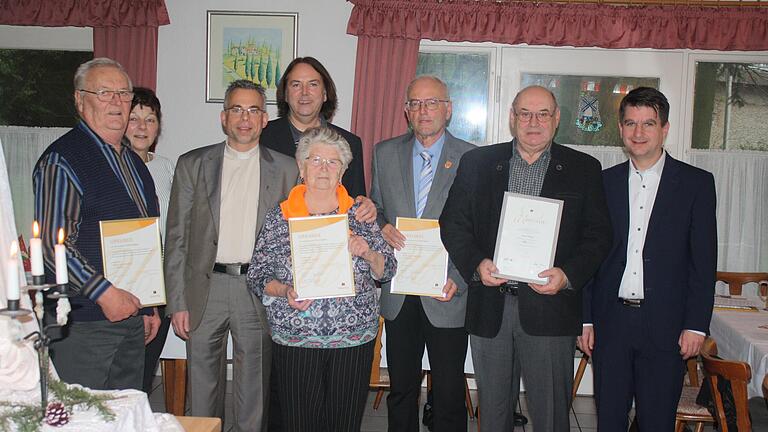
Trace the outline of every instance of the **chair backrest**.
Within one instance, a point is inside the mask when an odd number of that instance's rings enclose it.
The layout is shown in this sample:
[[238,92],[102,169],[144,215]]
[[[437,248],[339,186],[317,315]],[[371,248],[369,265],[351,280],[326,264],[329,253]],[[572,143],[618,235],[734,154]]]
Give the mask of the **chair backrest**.
[[742,285],[749,283],[759,283],[759,293],[764,296],[768,293],[768,273],[754,272],[756,273],[726,272],[716,272],[716,280],[725,282],[728,286],[731,295],[742,295]]
[[713,339],[708,338],[701,352],[705,377],[709,382],[716,411],[715,419],[721,432],[728,432],[722,395],[718,389],[718,380],[723,379],[729,381],[735,404],[737,419],[737,426],[739,431],[751,431],[751,422],[749,416],[748,405],[747,384],[751,378],[751,369],[748,363],[737,361],[725,360],[717,357],[717,347]]
[[369,383],[370,387],[381,387],[389,385],[389,380],[382,380],[380,362],[381,364],[382,335],[384,319],[379,316],[378,332],[375,341],[374,352]]

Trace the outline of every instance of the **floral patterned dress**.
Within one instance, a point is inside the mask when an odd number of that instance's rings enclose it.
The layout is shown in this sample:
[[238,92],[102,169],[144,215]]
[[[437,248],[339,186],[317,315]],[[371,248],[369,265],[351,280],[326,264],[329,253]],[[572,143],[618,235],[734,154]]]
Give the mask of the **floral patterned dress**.
[[[361,345],[375,339],[378,327],[379,306],[374,283],[374,276],[367,261],[357,256],[352,257],[356,296],[314,300],[307,311],[300,311],[289,306],[286,298],[270,296],[264,293],[265,285],[273,279],[292,287],[293,282],[288,222],[284,217],[278,205],[267,213],[264,225],[257,240],[247,276],[248,288],[260,299],[266,308],[273,341],[282,345],[309,348],[343,348]],[[387,281],[395,275],[397,265],[392,248],[386,243],[377,224],[359,222],[354,217],[360,204],[354,204],[348,212],[350,232],[365,239],[372,250],[384,255],[385,264],[381,281]]]

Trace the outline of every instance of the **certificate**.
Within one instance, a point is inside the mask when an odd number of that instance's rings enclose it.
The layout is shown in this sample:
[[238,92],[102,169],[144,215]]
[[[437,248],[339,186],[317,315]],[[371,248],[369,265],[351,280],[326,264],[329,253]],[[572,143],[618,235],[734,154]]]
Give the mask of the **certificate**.
[[104,275],[114,286],[130,292],[138,298],[143,306],[153,306],[166,304],[159,225],[159,217],[131,219],[100,221],[101,241]]
[[349,235],[348,218],[346,214],[324,216],[289,218],[289,229],[294,287],[299,300],[355,296],[355,289],[351,255],[348,248]]
[[563,201],[559,200],[518,194],[506,192],[504,196],[494,256],[494,263],[499,271],[492,276],[512,280],[546,285],[548,279],[538,277],[539,273],[553,266],[561,218]]
[[398,264],[398,270],[391,283],[390,292],[394,294],[407,294],[423,296],[443,296],[442,290],[447,278],[448,254],[441,241],[440,236],[439,221],[432,219],[422,219],[397,217],[396,222],[396,227],[406,238],[404,248],[394,251]]

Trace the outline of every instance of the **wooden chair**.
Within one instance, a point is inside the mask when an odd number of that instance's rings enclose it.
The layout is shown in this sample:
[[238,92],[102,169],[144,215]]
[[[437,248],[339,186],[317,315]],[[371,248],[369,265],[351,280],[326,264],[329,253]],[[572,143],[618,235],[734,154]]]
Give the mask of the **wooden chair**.
[[377,335],[375,340],[374,353],[372,363],[369,386],[377,390],[377,393],[373,404],[374,410],[377,410],[379,406],[385,390],[389,389],[390,384],[389,377],[387,372],[383,372],[380,366],[381,361],[382,337],[384,319],[380,316]]
[[759,283],[759,294],[763,296],[768,295],[768,273],[754,272],[756,273],[726,272],[716,272],[716,280],[724,282],[728,285],[730,294],[733,295],[742,295],[742,285],[749,283]]
[[737,419],[737,426],[739,431],[751,431],[751,421],[749,415],[747,385],[751,378],[751,369],[748,363],[721,359],[716,356],[717,351],[715,346],[714,350],[703,350],[702,355],[705,378],[711,386],[713,399],[716,410],[716,421],[720,432],[728,432],[722,396],[718,390],[718,381],[722,379],[729,381],[735,404]]
[[[683,387],[682,393],[678,405],[676,417],[675,432],[682,432],[687,423],[695,423],[695,432],[701,432],[707,423],[715,423],[714,419],[706,408],[696,404],[696,399],[701,387],[701,380],[699,379],[697,358],[694,357],[687,360],[686,364],[687,372],[687,382]],[[707,337],[702,348],[702,352],[707,351],[717,353],[717,348],[714,340]]]
[[[373,406],[376,411],[379,407],[384,393],[390,386],[390,382],[388,373],[382,370],[380,366],[381,358],[382,340],[381,342],[384,322],[383,317],[379,317],[379,321],[378,330],[375,342],[369,386],[377,391]],[[467,411],[470,418],[474,419],[475,412],[467,381],[465,375],[465,398]],[[427,370],[427,386],[428,392],[431,388],[431,375]]]

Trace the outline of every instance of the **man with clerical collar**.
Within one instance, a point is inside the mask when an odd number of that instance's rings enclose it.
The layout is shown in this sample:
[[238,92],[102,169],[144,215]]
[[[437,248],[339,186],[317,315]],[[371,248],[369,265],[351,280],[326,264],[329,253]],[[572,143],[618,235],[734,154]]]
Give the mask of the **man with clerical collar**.
[[300,57],[295,59],[287,66],[278,86],[276,94],[279,118],[269,122],[263,131],[261,140],[263,146],[295,158],[296,145],[303,131],[311,127],[326,126],[336,131],[349,143],[353,156],[353,160],[343,176],[342,182],[351,197],[366,196],[362,144],[359,137],[331,123],[337,108],[338,102],[336,87],[328,71],[318,60],[312,57]]
[[[560,111],[553,94],[543,87],[531,86],[517,93],[510,110],[510,127],[516,139],[510,142],[482,147],[465,153],[440,219],[441,236],[451,259],[468,285],[467,312],[465,326],[470,335],[470,342],[479,391],[482,429],[492,431],[512,430],[521,374],[525,382],[530,415],[535,431],[569,431],[569,412],[573,374],[574,345],[576,336],[581,334],[581,291],[597,269],[610,247],[610,227],[600,174],[600,163],[592,157],[553,142],[560,118]],[[537,276],[548,281],[543,284],[527,283],[496,277],[498,270],[493,260],[505,192],[563,200],[563,208],[553,267],[540,272]],[[513,366],[519,361],[520,370]]]
[[131,293],[113,284],[104,274],[99,221],[160,216],[152,177],[143,162],[122,140],[128,121],[133,94],[131,81],[121,64],[107,58],[96,58],[79,66],[74,79],[75,106],[81,120],[74,128],[51,144],[40,157],[33,172],[35,196],[35,219],[40,222],[46,278],[49,283],[55,280],[54,243],[59,229],[63,228],[66,235],[63,243],[67,249],[68,289],[72,292],[70,322],[64,333],[64,338],[51,344],[51,357],[62,380],[95,389],[142,389],[144,358],[144,345],[155,338],[160,322],[156,309],[142,308],[139,299]]
[[294,160],[259,145],[262,129],[268,122],[263,88],[247,80],[239,80],[231,83],[226,91],[220,118],[222,129],[227,137],[224,142],[196,149],[179,157],[176,167],[168,211],[165,253],[165,275],[168,294],[168,308],[176,334],[187,341],[190,415],[223,418],[225,407],[227,335],[231,334],[233,341],[233,424],[236,431],[253,431],[266,430],[271,354],[271,343],[264,307],[246,288],[246,274],[257,235],[263,223],[266,212],[282,200],[296,183],[298,171]]

